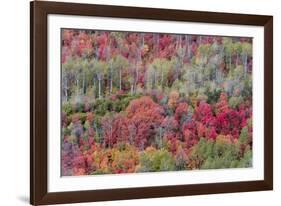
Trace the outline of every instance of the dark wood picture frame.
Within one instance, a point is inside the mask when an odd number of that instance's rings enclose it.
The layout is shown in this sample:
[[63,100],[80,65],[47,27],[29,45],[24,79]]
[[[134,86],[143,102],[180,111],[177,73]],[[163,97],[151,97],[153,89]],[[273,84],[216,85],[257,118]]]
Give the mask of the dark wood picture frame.
[[[30,61],[30,123],[30,203],[36,205],[66,203],[130,199],[191,195],[236,192],[271,190],[273,189],[273,16],[267,16],[238,14],[207,12],[189,11],[131,7],[111,6],[84,4],[35,1],[30,3],[30,46],[31,50]],[[263,26],[264,28],[264,136],[264,180],[258,181],[232,182],[220,183],[185,185],[163,186],[149,187],[99,190],[49,193],[47,189],[47,80],[47,14],[76,15],[144,19],[196,22]]]

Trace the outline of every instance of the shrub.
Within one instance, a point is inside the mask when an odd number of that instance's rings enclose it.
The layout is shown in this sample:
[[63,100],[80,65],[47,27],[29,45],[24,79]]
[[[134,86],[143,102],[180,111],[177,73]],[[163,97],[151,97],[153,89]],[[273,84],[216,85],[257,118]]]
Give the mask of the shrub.
[[72,114],[73,113],[73,109],[70,103],[64,103],[62,106],[62,111],[66,113],[68,115]]
[[186,151],[180,146],[179,146],[176,152],[175,157],[176,166],[176,170],[183,170],[187,169],[188,159],[188,157]]
[[158,129],[160,125],[163,120],[163,115],[164,111],[162,107],[156,103],[148,96],[145,96],[138,99],[131,101],[129,105],[126,109],[128,120],[128,124],[129,136],[133,137],[134,143],[138,148],[142,150],[151,143],[152,139],[156,139],[154,137],[157,132],[157,127]]
[[176,163],[171,153],[164,149],[156,150],[156,149],[152,147],[148,147],[147,149],[140,154],[140,163],[138,167],[137,172],[149,172],[168,171],[172,171],[176,169]]
[[[241,146],[239,141],[233,142],[230,136],[219,135],[215,140],[208,140],[204,138],[201,138],[198,144],[192,147],[189,158],[190,162],[189,164],[189,168],[194,169],[211,169],[228,168],[247,167],[251,166],[251,160],[252,156],[251,151],[249,145],[241,152]],[[240,136],[243,140],[244,135]],[[196,165],[194,162],[200,163]]]
[[136,148],[135,147],[128,144],[121,144],[123,145],[118,145],[118,148],[114,148],[112,151],[112,157],[111,155],[112,161],[111,165],[113,173],[131,173],[135,172],[136,167],[139,161],[138,153]]
[[238,107],[243,100],[243,98],[241,96],[237,97],[234,96],[229,99],[229,103],[230,107],[236,109],[234,108],[238,108]]

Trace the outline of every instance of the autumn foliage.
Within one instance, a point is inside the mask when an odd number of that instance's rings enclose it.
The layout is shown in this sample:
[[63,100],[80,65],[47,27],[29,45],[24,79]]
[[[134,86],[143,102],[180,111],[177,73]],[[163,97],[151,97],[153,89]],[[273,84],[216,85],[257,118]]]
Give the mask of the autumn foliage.
[[252,65],[251,38],[161,34],[122,32],[111,32],[62,29],[62,116],[61,120],[62,134],[62,175],[66,176],[166,171],[247,167],[252,167]]

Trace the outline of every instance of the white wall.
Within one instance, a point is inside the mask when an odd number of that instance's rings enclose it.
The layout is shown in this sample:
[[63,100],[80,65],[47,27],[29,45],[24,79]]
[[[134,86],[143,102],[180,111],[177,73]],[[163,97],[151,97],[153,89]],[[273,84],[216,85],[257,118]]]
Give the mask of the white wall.
[[[7,0],[1,2],[0,23],[1,21],[0,42],[0,96],[0,136],[1,140],[0,145],[0,205],[28,205],[29,187],[29,1],[25,0]],[[138,206],[145,205],[195,205],[199,206],[208,205],[226,205],[233,206],[249,204],[257,206],[262,205],[280,205],[281,199],[281,181],[280,177],[281,171],[281,139],[281,132],[279,124],[281,121],[281,110],[279,106],[281,103],[281,91],[277,90],[281,87],[281,57],[281,45],[280,41],[281,33],[281,10],[277,0],[195,0],[191,1],[187,0],[119,0],[82,0],[78,2],[87,2],[103,4],[110,4],[136,6],[169,8],[180,9],[214,11],[265,14],[274,15],[274,106],[274,150],[274,154],[275,158],[274,165],[275,178],[274,183],[274,191],[211,195],[170,198],[122,201],[82,204],[86,205],[134,205]]]

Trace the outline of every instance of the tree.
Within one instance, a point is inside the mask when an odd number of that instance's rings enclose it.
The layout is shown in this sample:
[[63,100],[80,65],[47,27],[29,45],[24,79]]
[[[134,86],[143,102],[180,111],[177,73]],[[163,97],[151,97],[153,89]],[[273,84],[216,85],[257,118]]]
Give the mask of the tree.
[[62,89],[63,91],[62,96],[64,101],[68,101],[69,100],[71,96],[76,96],[80,94],[79,83],[80,74],[79,76],[79,70],[81,67],[80,63],[81,63],[80,59],[74,58],[68,58],[62,66]]
[[132,145],[123,143],[125,144],[120,147],[114,148],[112,151],[112,161],[111,166],[113,174],[114,173],[131,173],[136,172],[136,169],[139,162],[139,155],[137,149]]
[[168,105],[170,108],[175,109],[176,106],[178,102],[179,97],[179,93],[177,91],[173,91],[171,92],[170,92],[169,96]]
[[102,96],[102,83],[104,76],[106,68],[106,63],[102,61],[96,61],[94,67],[98,81],[98,96],[101,100]]
[[105,145],[108,145],[108,147],[112,147],[117,141],[117,139],[114,130],[114,118],[113,114],[109,113],[109,114],[103,117],[102,120],[102,128],[104,140]]
[[189,155],[189,167],[192,169],[208,169],[229,168],[238,167],[239,159],[239,147],[234,143],[226,136],[220,135],[215,140],[208,140],[201,138],[197,145],[193,146]]
[[199,141],[199,138],[197,133],[197,129],[196,122],[192,121],[188,122],[184,122],[182,126],[182,131],[184,142],[185,142],[187,147],[189,148],[194,145]]
[[129,123],[129,132],[131,137],[134,137],[134,142],[136,146],[142,150],[146,147],[149,142],[150,141],[154,141],[154,137],[156,133],[156,130],[160,125],[163,120],[163,114],[164,112],[162,107],[154,102],[153,101],[150,97],[144,96],[138,99],[132,100],[126,110],[127,115]]
[[116,55],[113,60],[113,65],[114,71],[115,69],[118,73],[119,79],[119,89],[121,92],[122,88],[122,76],[123,70],[127,68],[129,64],[127,59],[120,55]]
[[183,79],[185,84],[185,88],[186,92],[185,93],[189,95],[190,94],[194,94],[196,92],[198,85],[197,87],[198,71],[195,67],[189,66],[185,68],[185,74],[183,75]]
[[228,69],[229,71],[232,67],[232,56],[234,51],[234,47],[232,41],[232,39],[230,38],[224,37],[222,41],[223,42],[225,54],[228,60],[227,59],[228,63]]
[[199,101],[199,105],[195,107],[193,115],[194,120],[201,122],[204,124],[207,124],[211,122],[208,120],[212,119],[213,115],[212,109],[210,104],[209,104],[205,102],[201,101],[200,103]]
[[[82,155],[77,144],[75,144],[69,141],[69,137],[65,137],[62,144],[62,152],[61,156],[62,160],[62,175],[65,176],[70,176],[75,175],[74,168],[77,167],[77,163],[78,163],[76,158]],[[83,163],[83,159],[82,162],[82,168],[84,167]]]
[[167,83],[168,85],[167,79],[168,81],[168,75],[172,67],[171,61],[170,61],[166,59],[160,58],[162,59],[155,59],[152,64],[158,72],[156,73],[159,75],[159,79],[158,84],[163,91],[164,87],[168,86]]
[[216,104],[216,112],[218,113],[227,112],[229,109],[228,101],[227,99],[227,95],[225,93],[221,93],[220,96],[220,97],[217,103]]
[[244,72],[244,76],[245,78],[248,71],[248,63],[249,55],[251,58],[252,54],[252,44],[247,42],[243,43],[242,44],[242,56],[243,64]]
[[176,166],[175,161],[171,153],[167,152],[169,151],[163,149],[157,150],[156,149],[152,147],[148,147],[146,150],[141,153],[140,158],[140,163],[137,169],[138,172],[148,172],[167,171],[171,171],[175,170]]
[[88,60],[86,59],[84,60],[80,63],[81,67],[82,79],[82,91],[83,95],[85,95],[87,87],[88,82],[88,78],[86,77],[89,77],[90,73],[89,66],[90,68],[90,64]]
[[175,116],[174,114],[176,120],[180,123],[183,123],[186,119],[188,115],[188,104],[185,102],[181,102],[181,104],[180,102],[176,108],[175,112]]
[[115,145],[117,143],[125,143],[130,140],[129,139],[128,121],[125,116],[124,116],[121,114],[116,114],[112,113],[114,114],[108,114],[102,118],[102,128],[104,139],[104,144],[109,147],[111,147]]
[[199,64],[201,67],[206,65],[208,61],[209,55],[210,57],[211,45],[209,44],[201,44],[198,48],[198,52],[199,50],[198,54]]
[[67,63],[65,63],[64,65],[63,63],[62,70],[62,88],[63,94],[62,92],[63,101],[66,102],[69,100],[69,96],[70,96],[69,92],[70,88],[70,71],[68,71],[69,67],[68,68]]
[[169,140],[174,139],[180,139],[180,135],[179,130],[180,127],[178,121],[172,116],[166,116],[164,120],[163,120],[161,124],[161,128],[163,129],[163,133],[161,138],[162,143],[163,141],[162,139],[165,138]]
[[235,67],[237,67],[240,63],[240,58],[242,51],[242,46],[241,42],[238,41],[234,43],[233,46],[234,48],[233,49],[236,55],[236,60]]

